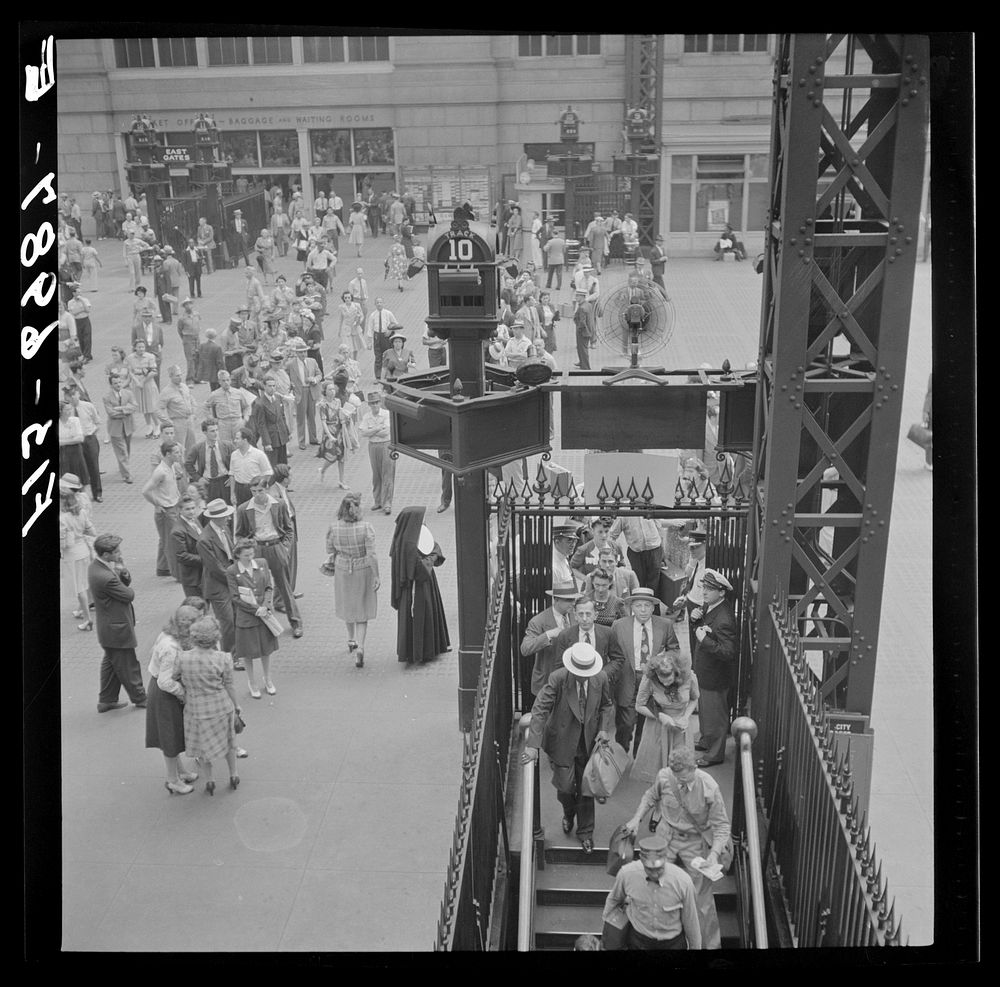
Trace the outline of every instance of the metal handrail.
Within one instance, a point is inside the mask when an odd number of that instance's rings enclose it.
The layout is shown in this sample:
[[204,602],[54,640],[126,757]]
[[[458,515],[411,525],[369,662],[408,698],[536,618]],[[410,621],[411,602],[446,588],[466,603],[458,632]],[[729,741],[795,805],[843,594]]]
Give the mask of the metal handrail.
[[746,835],[748,854],[755,943],[755,948],[764,949],[768,946],[761,859],[760,842],[757,820],[757,809],[752,752],[752,741],[757,735],[757,724],[750,717],[739,717],[732,723],[732,732],[739,746]]
[[[534,774],[537,764],[537,760],[530,760],[522,766],[521,780],[522,802],[520,870],[519,880],[518,923],[517,951],[529,951],[531,947],[531,937],[533,921],[534,883],[533,877],[535,853],[533,826],[534,804]],[[532,715],[526,712],[520,719],[518,729],[520,734],[526,739]]]

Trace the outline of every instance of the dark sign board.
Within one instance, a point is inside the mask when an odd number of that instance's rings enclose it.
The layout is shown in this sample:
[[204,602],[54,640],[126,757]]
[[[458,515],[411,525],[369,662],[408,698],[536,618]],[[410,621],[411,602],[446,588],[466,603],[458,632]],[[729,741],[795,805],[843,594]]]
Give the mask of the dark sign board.
[[561,447],[567,449],[633,450],[638,449],[704,449],[706,435],[706,391],[700,386],[679,384],[634,386],[616,385],[612,396],[608,387],[596,382],[584,385],[568,383],[560,387],[562,419]]
[[720,391],[718,450],[732,452],[747,452],[753,450],[754,422],[756,402],[756,385],[754,380],[746,380],[743,388]]
[[595,155],[595,143],[591,141],[574,143],[568,146],[561,143],[527,143],[523,145],[526,156],[538,163],[544,162],[548,156],[561,156],[569,153],[593,159]]

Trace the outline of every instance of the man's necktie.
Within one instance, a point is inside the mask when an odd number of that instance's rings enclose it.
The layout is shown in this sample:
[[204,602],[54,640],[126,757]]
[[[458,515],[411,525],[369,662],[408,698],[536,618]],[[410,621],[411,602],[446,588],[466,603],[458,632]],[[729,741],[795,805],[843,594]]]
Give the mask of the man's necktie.
[[210,449],[210,478],[216,478],[219,473],[218,459],[216,453],[216,447],[213,445]]
[[589,645],[592,644],[590,631],[586,631],[585,634],[585,643]]
[[379,312],[379,332],[383,332],[383,315],[381,309]]
[[586,682],[581,682],[578,687],[580,712],[581,720],[585,720],[586,716]]
[[642,625],[642,633],[640,653],[640,664],[645,665],[648,660],[650,652],[650,646],[647,625]]

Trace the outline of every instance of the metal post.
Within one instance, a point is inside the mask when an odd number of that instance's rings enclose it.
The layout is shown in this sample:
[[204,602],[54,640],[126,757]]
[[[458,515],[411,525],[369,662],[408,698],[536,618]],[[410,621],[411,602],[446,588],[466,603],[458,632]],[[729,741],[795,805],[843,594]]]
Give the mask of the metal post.
[[761,852],[757,821],[757,811],[752,750],[752,741],[757,735],[757,725],[750,717],[738,717],[732,724],[731,732],[738,742],[740,751],[742,787],[745,819],[745,830],[748,849],[755,942],[755,948],[766,949],[768,944],[761,861]]
[[[529,951],[531,947],[531,939],[534,890],[533,869],[534,854],[533,821],[535,801],[535,789],[537,774],[537,761],[532,760],[522,765],[521,784],[522,797],[521,836],[518,917],[518,951]],[[518,732],[524,742],[530,725],[531,714],[527,712],[519,721]]]
[[459,722],[462,730],[468,732],[472,728],[475,699],[483,653],[488,600],[487,530],[486,474],[482,470],[455,477],[456,524],[457,566],[459,605]]

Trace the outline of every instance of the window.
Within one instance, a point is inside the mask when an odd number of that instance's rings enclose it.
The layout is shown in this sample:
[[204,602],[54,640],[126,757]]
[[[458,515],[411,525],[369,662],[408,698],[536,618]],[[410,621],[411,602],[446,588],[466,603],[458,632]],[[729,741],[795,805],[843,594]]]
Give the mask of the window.
[[572,56],[574,52],[573,47],[574,36],[570,35],[551,35],[546,37],[546,54],[549,56],[563,55]]
[[697,34],[693,35],[684,35],[684,53],[698,53],[757,52],[767,52],[769,34],[712,34]]
[[291,167],[299,165],[298,137],[296,131],[259,131],[262,162],[262,166],[283,167]]
[[355,158],[355,165],[394,165],[393,132],[391,128],[365,128],[353,130]]
[[116,68],[150,68],[155,67],[155,61],[153,41],[150,37],[138,39],[128,38],[130,39],[115,39],[114,43],[116,64]]
[[195,38],[158,38],[159,67],[170,67],[197,66],[198,62],[195,42]]
[[253,61],[255,65],[270,64],[288,64],[292,63],[291,42],[291,37],[253,37],[252,41],[253,51]]
[[311,156],[313,165],[351,165],[351,135],[349,129],[338,129],[334,130],[310,130]]
[[303,55],[305,63],[336,62],[343,62],[345,58],[344,37],[303,37]]
[[348,37],[348,46],[349,60],[353,62],[374,61],[388,61],[389,57],[388,46],[388,37],[384,36],[370,37]]
[[544,222],[551,220],[556,227],[563,227],[565,222],[565,193],[541,193],[541,208],[540,219]]
[[234,167],[256,167],[260,166],[256,131],[220,131],[221,154],[223,159],[230,162]]
[[600,54],[600,35],[522,35],[518,37],[518,56],[525,57],[556,56],[591,55]]
[[712,52],[735,52],[740,50],[740,34],[714,34],[712,37]]
[[519,37],[519,57],[542,56],[542,35],[523,35]]
[[249,64],[249,55],[247,37],[209,37],[208,42],[208,58],[210,66],[221,65],[244,65]]

